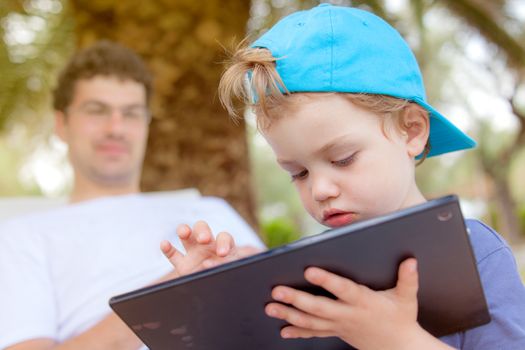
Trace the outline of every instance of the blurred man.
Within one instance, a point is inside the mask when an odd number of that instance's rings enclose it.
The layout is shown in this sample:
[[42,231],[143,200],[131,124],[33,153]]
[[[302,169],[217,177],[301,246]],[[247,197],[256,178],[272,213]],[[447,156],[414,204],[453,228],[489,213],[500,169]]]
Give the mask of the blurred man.
[[166,238],[182,249],[175,232],[177,225],[183,223],[193,224],[196,219],[206,219],[214,232],[225,231],[238,233],[234,238],[242,245],[263,246],[257,236],[232,208],[219,198],[205,197],[181,200],[174,197],[139,194],[139,182],[146,145],[150,115],[148,106],[151,93],[151,77],[144,64],[136,54],[118,44],[102,41],[74,56],[60,76],[54,95],[54,107],[56,111],[56,134],[69,146],[69,159],[74,171],[74,184],[68,205],[61,208],[14,219],[2,225],[0,232],[0,348],[15,349],[138,349],[143,345],[109,308],[108,299],[112,296],[175,276],[168,261],[159,250],[159,243]]

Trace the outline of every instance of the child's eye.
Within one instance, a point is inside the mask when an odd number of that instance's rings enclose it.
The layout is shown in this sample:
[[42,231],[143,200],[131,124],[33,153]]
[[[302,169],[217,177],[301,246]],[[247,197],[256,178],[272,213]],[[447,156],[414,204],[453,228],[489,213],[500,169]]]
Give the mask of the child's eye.
[[350,156],[341,160],[333,161],[332,160],[332,164],[339,166],[343,166],[341,167],[347,166],[354,162],[356,157],[356,153],[355,153]]
[[305,178],[308,174],[308,172],[306,169],[300,172],[295,174],[291,174],[292,182],[296,180],[300,180]]

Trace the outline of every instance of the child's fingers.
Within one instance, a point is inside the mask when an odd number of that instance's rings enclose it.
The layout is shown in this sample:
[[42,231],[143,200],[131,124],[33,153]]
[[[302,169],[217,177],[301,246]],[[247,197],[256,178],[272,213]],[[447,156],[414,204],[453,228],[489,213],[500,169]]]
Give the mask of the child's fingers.
[[188,225],[182,224],[177,227],[177,235],[178,235],[183,246],[187,255],[189,253],[193,250],[198,246],[198,242],[196,241],[195,236],[192,230]]
[[325,331],[306,329],[298,327],[292,326],[287,326],[282,329],[280,333],[282,338],[302,338],[306,339],[309,338],[318,337],[322,338],[327,337],[338,336],[333,331],[329,330]]
[[209,226],[206,222],[202,221],[198,221],[194,224],[193,229],[193,235],[194,235],[197,242],[197,243],[202,244],[207,244],[213,241],[214,238],[212,234],[211,230]]
[[183,258],[183,256],[169,241],[165,240],[162,240],[160,244],[160,248],[163,253],[166,257],[171,263],[175,268],[177,264],[177,260]]
[[234,249],[235,245],[233,237],[228,233],[226,232],[221,232],[217,235],[216,240],[216,254],[220,257],[224,257],[231,253]]
[[220,265],[220,263],[213,259],[207,259],[202,262],[202,267],[206,269],[212,268],[216,266]]
[[249,246],[243,246],[239,247],[236,247],[236,254],[239,259],[242,258],[257,254],[263,251],[263,249],[257,247]]
[[271,303],[265,306],[265,311],[268,316],[279,319],[284,320],[291,325],[297,327],[305,329],[321,331],[330,331],[334,326],[332,322],[309,314],[297,309],[278,303]]
[[399,267],[398,274],[398,279],[396,287],[396,292],[400,298],[410,301],[417,300],[418,283],[417,261],[413,258],[409,258],[402,262]]
[[234,247],[235,251],[234,256],[234,259],[231,260],[236,260],[248,257],[259,253],[263,251],[263,249],[257,247],[249,246],[242,246],[240,247]]
[[341,300],[349,304],[355,304],[359,295],[360,285],[359,285],[351,280],[337,275],[322,269],[315,267],[308,267],[305,272],[305,276],[306,280],[313,284],[321,287],[328,291]]
[[188,225],[182,224],[177,227],[177,233],[186,251],[186,253],[190,253],[196,249],[201,250],[200,248],[196,248],[200,245],[207,245],[214,242],[209,226],[203,221],[199,221],[194,224],[193,230]]
[[178,237],[182,240],[186,240],[190,238],[191,236],[192,231],[190,227],[188,225],[184,224],[179,224],[176,230]]
[[[291,305],[305,313],[324,319],[335,320],[343,317],[341,304],[336,301],[326,297],[313,295],[309,293],[284,286],[278,286],[273,289],[271,294],[274,299],[280,302]],[[307,328],[306,325],[295,324],[296,325]]]
[[[222,256],[216,251],[217,256],[204,260],[202,264],[204,268],[210,268],[226,263],[240,259],[249,256],[253,255],[261,251],[261,249],[249,246],[237,247],[233,247],[230,245],[229,248],[229,252],[226,256]],[[220,233],[217,237],[217,245],[230,244],[234,244],[234,242],[230,243],[229,238],[222,238]],[[223,239],[225,239],[226,241],[224,244]]]

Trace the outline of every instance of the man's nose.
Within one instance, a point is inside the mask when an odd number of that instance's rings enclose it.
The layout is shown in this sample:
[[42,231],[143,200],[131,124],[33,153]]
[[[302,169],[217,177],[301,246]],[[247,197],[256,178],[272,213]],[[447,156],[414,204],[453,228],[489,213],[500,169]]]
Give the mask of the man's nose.
[[114,134],[120,134],[124,131],[125,127],[125,119],[122,112],[118,109],[112,109],[106,120],[106,129],[109,133]]

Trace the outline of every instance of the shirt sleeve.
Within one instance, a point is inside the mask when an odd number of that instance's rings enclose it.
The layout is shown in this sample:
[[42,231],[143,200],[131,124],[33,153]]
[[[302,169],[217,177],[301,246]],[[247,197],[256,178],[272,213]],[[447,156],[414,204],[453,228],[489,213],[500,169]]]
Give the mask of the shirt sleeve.
[[47,269],[47,263],[44,250],[39,239],[38,235],[24,230],[22,225],[12,224],[3,224],[0,229],[0,349],[26,340],[40,338],[55,338],[56,326],[56,317],[55,302],[52,290],[52,286]]
[[518,272],[515,260],[509,247],[497,233],[480,222],[472,222],[468,225],[471,232],[471,242],[477,259],[478,269],[491,317],[491,322],[487,324],[456,335],[457,342],[456,346],[462,349],[474,350],[495,349],[507,350],[520,349],[525,349],[525,288]]

